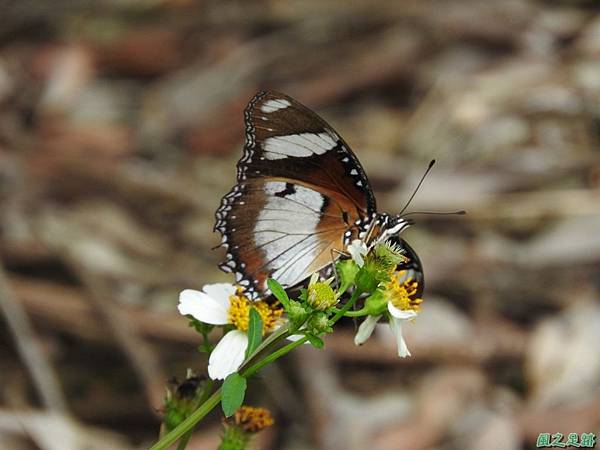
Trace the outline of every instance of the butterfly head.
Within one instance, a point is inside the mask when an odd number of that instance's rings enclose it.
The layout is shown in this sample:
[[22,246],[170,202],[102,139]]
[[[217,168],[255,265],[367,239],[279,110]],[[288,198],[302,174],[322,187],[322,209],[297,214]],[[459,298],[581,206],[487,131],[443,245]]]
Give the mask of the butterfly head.
[[410,226],[413,222],[404,218],[400,215],[393,216],[386,213],[377,213],[372,216],[371,220],[365,222],[360,224],[361,230],[358,237],[366,242],[374,243],[377,242],[382,242],[394,236],[398,236],[403,231]]

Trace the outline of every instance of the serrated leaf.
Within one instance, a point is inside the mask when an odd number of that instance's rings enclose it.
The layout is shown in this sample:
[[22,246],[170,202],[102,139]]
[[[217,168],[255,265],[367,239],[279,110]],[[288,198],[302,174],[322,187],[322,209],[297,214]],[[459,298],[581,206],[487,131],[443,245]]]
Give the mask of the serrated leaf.
[[246,378],[245,378],[237,373],[233,373],[226,378],[222,386],[222,392],[221,405],[225,417],[229,417],[233,415],[238,408],[242,405],[245,395],[247,384]]
[[253,353],[255,349],[259,346],[262,340],[262,332],[263,324],[260,315],[255,308],[251,308],[249,314],[249,324],[247,333],[248,339],[248,346],[245,353],[246,358]]
[[289,309],[289,298],[283,287],[274,279],[267,279],[267,285],[269,289],[273,294],[280,302],[283,306],[286,311]]
[[316,348],[320,349],[324,347],[324,341],[320,338],[312,334],[306,334],[306,336],[311,345],[312,345]]

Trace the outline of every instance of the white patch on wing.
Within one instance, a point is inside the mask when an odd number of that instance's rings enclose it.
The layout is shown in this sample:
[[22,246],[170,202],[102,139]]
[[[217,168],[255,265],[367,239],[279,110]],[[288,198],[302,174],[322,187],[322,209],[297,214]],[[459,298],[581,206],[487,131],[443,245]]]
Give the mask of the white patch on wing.
[[301,246],[297,246],[294,250],[286,255],[286,261],[280,264],[278,258],[278,269],[271,276],[285,286],[293,286],[299,282],[308,275],[306,272],[307,267],[313,262],[315,258],[321,251],[321,246],[317,236],[312,236],[301,244]]
[[270,99],[263,103],[261,107],[261,111],[265,113],[272,113],[278,110],[286,108],[292,105],[288,100],[284,99]]
[[337,140],[327,131],[322,133],[303,133],[288,135],[271,137],[265,140],[264,147],[265,152],[264,155],[267,159],[272,160],[283,159],[287,157],[307,157],[314,154],[319,155],[326,153],[337,145]]
[[[320,210],[324,202],[324,197],[319,193],[311,189],[296,185],[287,186],[284,182],[274,181],[265,183],[265,190],[268,196],[265,206],[260,213],[253,232],[253,237],[257,248],[264,253],[267,267],[276,268],[272,276],[285,286],[293,285],[306,275],[305,271],[320,250],[320,244],[319,235],[315,235],[320,219]],[[275,194],[289,191],[282,197]]]

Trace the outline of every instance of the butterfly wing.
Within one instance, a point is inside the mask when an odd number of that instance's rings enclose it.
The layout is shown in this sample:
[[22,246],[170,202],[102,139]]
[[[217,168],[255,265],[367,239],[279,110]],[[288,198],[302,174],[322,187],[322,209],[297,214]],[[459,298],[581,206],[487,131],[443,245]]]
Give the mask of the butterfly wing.
[[349,147],[328,124],[307,108],[288,96],[272,92],[261,92],[252,99],[245,111],[246,139],[244,153],[237,166],[237,183],[223,199],[217,212],[215,229],[221,233],[223,245],[227,248],[227,259],[221,266],[224,270],[236,273],[236,280],[252,295],[266,292],[266,278],[273,277],[285,286],[292,286],[331,262],[331,249],[343,250],[345,234],[359,221],[363,221],[376,211],[375,200],[364,170]]
[[390,239],[391,242],[399,246],[403,251],[403,255],[409,259],[397,268],[399,270],[407,270],[408,276],[417,282],[417,290],[411,297],[411,301],[419,298],[423,298],[424,282],[424,273],[420,259],[414,249],[402,238],[397,235],[393,235]]

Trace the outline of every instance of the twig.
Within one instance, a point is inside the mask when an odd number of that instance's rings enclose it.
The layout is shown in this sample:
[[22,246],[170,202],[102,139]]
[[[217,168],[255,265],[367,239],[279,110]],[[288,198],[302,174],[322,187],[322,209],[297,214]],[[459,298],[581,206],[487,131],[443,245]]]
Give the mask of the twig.
[[3,267],[0,260],[0,307],[5,317],[9,328],[14,338],[19,353],[30,374],[42,402],[48,409],[58,413],[68,414],[68,407],[64,397],[58,377],[39,344],[26,312],[13,292],[10,286]]
[[[11,286],[34,321],[39,320],[64,332],[87,339],[106,341],[111,338],[107,336],[106,329],[96,320],[93,303],[81,288],[71,287],[56,282],[15,275],[11,274],[9,278]],[[166,342],[183,343],[192,345],[198,343],[198,334],[192,329],[182,325],[182,319],[181,315],[148,310],[141,307],[133,307],[126,304],[119,308],[129,326],[144,336]],[[160,321],[160,327],[155,326]]]

